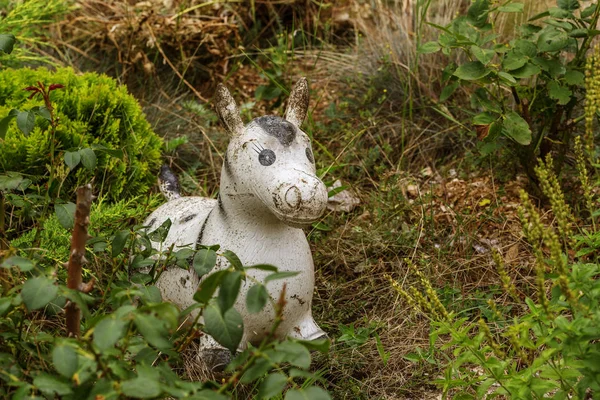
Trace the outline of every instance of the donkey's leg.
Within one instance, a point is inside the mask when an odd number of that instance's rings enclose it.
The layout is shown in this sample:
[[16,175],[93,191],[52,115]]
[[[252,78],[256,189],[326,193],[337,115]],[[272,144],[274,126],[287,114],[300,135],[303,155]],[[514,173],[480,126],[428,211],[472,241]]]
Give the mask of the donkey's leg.
[[320,328],[314,320],[311,313],[307,313],[305,317],[296,325],[288,332],[288,336],[293,338],[310,341],[319,339],[323,338],[327,338],[327,334]]
[[222,372],[231,361],[233,359],[230,351],[219,344],[208,334],[204,334],[200,337],[199,346],[199,352],[198,357],[202,364],[206,365],[206,368],[213,372]]
[[[211,336],[205,333],[200,337],[199,344],[199,351],[198,358],[208,369],[214,372],[220,372],[224,370],[234,357],[229,350],[222,346]],[[245,350],[246,346],[246,335],[244,335],[237,350],[239,352]]]

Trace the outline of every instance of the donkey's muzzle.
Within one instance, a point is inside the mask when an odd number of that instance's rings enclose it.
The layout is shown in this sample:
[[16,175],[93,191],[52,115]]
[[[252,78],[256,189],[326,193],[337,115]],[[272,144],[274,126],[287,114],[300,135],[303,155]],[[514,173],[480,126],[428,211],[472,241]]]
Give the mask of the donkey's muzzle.
[[291,225],[304,225],[309,224],[317,220],[322,214],[326,207],[328,197],[326,188],[322,181],[315,177],[307,174],[299,177],[297,184],[284,184],[280,185],[274,194],[273,198],[277,216],[281,220]]

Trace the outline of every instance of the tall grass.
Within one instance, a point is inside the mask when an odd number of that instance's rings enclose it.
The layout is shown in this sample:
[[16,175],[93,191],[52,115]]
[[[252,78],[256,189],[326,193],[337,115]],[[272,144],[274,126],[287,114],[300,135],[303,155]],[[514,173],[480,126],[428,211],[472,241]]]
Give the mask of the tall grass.
[[61,51],[48,40],[48,27],[58,18],[66,14],[71,8],[74,3],[70,0],[22,0],[18,1],[2,0],[0,4],[0,10],[4,10],[5,16],[0,19],[0,33],[16,35],[17,43],[14,50],[10,55],[0,54],[0,66],[9,67],[46,63],[57,65],[59,62],[53,53]]

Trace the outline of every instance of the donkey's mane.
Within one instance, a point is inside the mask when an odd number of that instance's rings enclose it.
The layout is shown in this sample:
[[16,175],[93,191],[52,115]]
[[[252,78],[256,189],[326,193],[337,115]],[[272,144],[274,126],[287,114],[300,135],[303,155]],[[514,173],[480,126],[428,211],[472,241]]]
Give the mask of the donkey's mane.
[[263,116],[254,119],[251,123],[260,127],[265,133],[278,139],[283,146],[289,146],[294,141],[296,134],[296,129],[292,123],[279,116],[271,115]]

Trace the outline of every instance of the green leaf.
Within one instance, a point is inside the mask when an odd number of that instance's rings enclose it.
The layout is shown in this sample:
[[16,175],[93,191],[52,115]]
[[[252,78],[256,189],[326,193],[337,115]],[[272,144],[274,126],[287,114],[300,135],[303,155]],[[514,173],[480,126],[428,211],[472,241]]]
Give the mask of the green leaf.
[[271,274],[266,277],[264,281],[266,283],[275,280],[281,279],[285,279],[291,277],[297,276],[300,272],[290,271],[281,271],[283,272],[279,272]]
[[577,9],[581,6],[580,5],[578,0],[557,0],[557,4],[559,8],[566,10],[572,11]]
[[139,398],[143,399],[152,398],[159,396],[161,392],[159,381],[150,377],[140,377],[125,381],[121,383],[121,390],[123,394],[129,397],[134,398]]
[[240,380],[240,383],[246,384],[254,381],[259,378],[263,376],[268,372],[274,367],[272,360],[267,357],[258,359],[242,376]]
[[[528,19],[529,22],[537,20],[549,16],[549,12],[547,10],[545,11],[535,15]],[[531,24],[526,24],[529,25],[531,26]]]
[[309,351],[306,347],[299,343],[294,342],[290,341],[285,341],[277,344],[276,343],[275,350],[284,354],[284,361],[288,362],[293,365],[300,368],[304,369],[308,369],[310,367],[311,359]]
[[27,136],[32,131],[35,126],[35,113],[30,111],[21,111],[16,115],[16,120],[18,128]]
[[9,54],[13,51],[14,45],[16,42],[16,38],[14,35],[10,34],[0,34],[0,51],[5,52],[3,53]]
[[535,393],[537,398],[544,398],[546,393],[550,392],[552,390],[560,387],[559,383],[553,380],[546,380],[534,377],[530,384],[531,390]]
[[469,62],[458,67],[454,74],[456,76],[461,79],[466,80],[475,80],[483,78],[491,72],[491,70],[487,68],[479,61],[472,61],[474,62]]
[[3,317],[11,307],[12,303],[12,297],[0,297],[0,317]]
[[558,60],[554,59],[546,59],[542,57],[534,57],[533,62],[537,65],[543,70],[549,73],[550,77],[556,78],[563,74],[565,74],[566,70],[565,66]]
[[[13,172],[7,172],[7,175],[0,175],[0,190],[9,191],[20,188],[19,187],[26,181],[21,174]],[[25,190],[22,187],[21,190]]]
[[191,400],[226,400],[230,399],[226,396],[218,393],[214,391],[207,389],[205,389],[195,394],[190,396],[186,396],[185,398]]
[[168,235],[172,222],[169,218],[163,222],[157,229],[153,231],[148,234],[148,238],[152,241],[159,243],[163,243]]
[[503,80],[507,82],[511,85],[515,85],[517,82],[515,78],[511,75],[508,73],[501,71],[499,73],[498,71],[498,76]]
[[528,57],[520,53],[513,51],[509,51],[506,55],[502,63],[503,70],[510,71],[523,67],[527,63]]
[[223,255],[235,269],[239,271],[243,271],[243,267],[242,263],[236,254],[229,250],[224,250]]
[[243,335],[243,321],[241,316],[235,308],[231,308],[222,314],[221,311],[216,303],[211,303],[205,310],[203,315],[206,332],[210,335],[220,344],[235,354]]
[[[544,22],[550,26],[553,26],[559,28],[564,31],[567,32],[567,37],[569,32],[573,29],[573,25],[571,23],[554,19],[548,19],[548,20]],[[571,14],[565,11],[562,12],[567,13],[567,14],[571,15]]]
[[460,393],[456,393],[453,397],[453,400],[474,400],[477,398],[472,395],[472,394],[464,392],[458,392]]
[[568,35],[563,31],[559,30],[555,28],[547,28],[543,30],[538,38],[538,42],[537,43],[539,51],[546,52],[552,52],[561,50],[567,46],[569,41]]
[[258,399],[269,399],[280,395],[285,387],[287,382],[287,378],[284,374],[276,372],[269,375],[267,377],[261,384],[259,388],[258,395]]
[[76,352],[73,346],[63,343],[55,346],[52,352],[52,361],[55,368],[61,375],[69,379],[73,378],[73,374],[78,370],[78,357]]
[[251,287],[247,293],[246,298],[246,304],[248,312],[252,314],[256,314],[262,310],[266,304],[269,298],[268,293],[264,285],[258,283]]
[[449,98],[459,86],[460,82],[459,81],[455,81],[444,87],[441,92],[440,97],[440,102],[443,102]]
[[224,277],[219,288],[219,292],[218,296],[217,301],[221,310],[224,312],[230,309],[234,305],[239,293],[240,288],[242,279],[242,273],[239,271],[231,272]]
[[255,98],[258,100],[272,100],[281,96],[283,92],[279,86],[273,85],[259,85],[255,91]]
[[498,119],[498,116],[492,113],[488,112],[482,112],[484,113],[477,114],[473,119],[473,124],[476,125],[488,125],[492,123]]
[[50,121],[53,119],[52,118],[51,114],[47,107],[43,106],[41,106],[35,110],[35,114],[39,115],[40,116],[48,121]]
[[528,40],[524,39],[518,39],[514,41],[514,51],[519,54],[532,58],[537,55],[537,48],[536,44]]
[[102,351],[112,348],[118,340],[124,336],[126,331],[125,329],[129,323],[120,319],[109,316],[101,320],[94,328],[94,334],[93,343]]
[[10,115],[9,113],[9,115],[0,120],[0,139],[4,139],[7,132],[11,120],[17,116],[15,115]]
[[68,151],[66,151],[64,155],[64,159],[65,163],[69,168],[71,170],[72,170],[80,163],[81,157],[79,151],[72,152]]
[[477,59],[479,61],[484,64],[488,64],[494,57],[496,54],[496,52],[492,50],[488,49],[483,49],[477,46],[473,45],[470,48],[471,52]]
[[141,296],[145,303],[161,303],[162,301],[162,297],[160,291],[156,286],[150,285],[148,286],[143,286],[139,288],[142,293]]
[[524,8],[524,4],[522,3],[508,3],[508,4],[498,7],[498,10],[502,12],[509,13],[518,13],[523,12]]
[[587,18],[591,16],[594,12],[597,6],[597,5],[592,3],[592,4],[587,7],[583,10],[581,12],[581,18]]
[[309,340],[295,340],[301,344],[305,347],[310,350],[315,350],[320,352],[324,354],[328,352],[331,344],[331,341],[327,338],[319,338],[321,339]]
[[574,29],[568,33],[569,38],[570,37],[577,38],[583,38],[588,37],[589,33],[589,31],[588,29],[578,28],[579,29]]
[[510,73],[513,77],[521,79],[529,78],[530,77],[539,74],[542,70],[537,66],[531,63],[527,63],[527,64],[520,68],[512,71],[510,71]]
[[73,228],[74,224],[76,205],[71,202],[66,203],[55,204],[55,213],[58,220],[61,226],[66,229],[70,229]]
[[150,344],[161,350],[165,350],[171,348],[171,343],[166,338],[167,333],[162,321],[154,316],[140,313],[137,313],[134,318],[135,325],[138,330]]
[[40,391],[47,395],[52,395],[55,393],[60,396],[65,396],[71,394],[72,392],[71,386],[58,378],[54,376],[48,374],[42,373],[34,378],[33,383]]
[[217,260],[217,255],[215,251],[211,249],[199,249],[194,256],[192,264],[193,267],[198,276],[201,277],[205,275],[211,271],[215,265]]
[[94,152],[91,148],[86,148],[79,150],[79,151],[81,158],[81,162],[85,168],[91,171],[92,170],[96,167],[97,160],[96,156]]
[[143,285],[141,286],[148,284],[152,281],[152,277],[148,274],[146,273],[142,273],[138,272],[133,274],[130,279],[131,282],[138,285]]
[[321,388],[314,386],[309,387],[301,389],[292,389],[286,392],[285,400],[331,400],[331,398],[327,392]]
[[572,91],[566,87],[562,86],[558,82],[554,81],[550,81],[548,84],[548,93],[551,98],[557,100],[559,104],[564,105],[568,103],[571,99]]
[[257,264],[245,268],[248,269],[256,269],[264,271],[277,272],[278,268],[272,265],[266,264]]
[[0,265],[1,268],[10,268],[14,266],[20,269],[20,271],[25,272],[29,271],[34,268],[34,264],[31,260],[18,256],[12,256],[5,260]]
[[417,50],[418,53],[423,54],[435,53],[441,49],[441,47],[439,43],[435,41],[430,41],[419,46]]
[[27,280],[23,286],[21,294],[23,301],[29,310],[35,310],[45,306],[58,295],[58,287],[54,285],[54,281],[46,277],[41,276],[33,278]]
[[119,149],[111,149],[103,145],[99,144],[92,144],[91,146],[92,150],[102,152],[107,154],[114,158],[116,158],[122,160],[124,155],[123,151]]
[[578,71],[572,70],[568,70],[565,74],[564,78],[566,83],[570,85],[582,85],[584,84],[585,76],[584,74]]
[[511,138],[520,144],[525,145],[529,145],[531,142],[532,136],[530,128],[527,123],[520,115],[513,111],[512,111],[507,114],[503,124],[502,131],[504,135]]
[[111,244],[111,254],[113,258],[118,256],[122,252],[126,245],[127,241],[131,234],[130,230],[120,230],[114,237]]
[[489,0],[475,0],[468,9],[467,14],[467,18],[470,23],[477,28],[484,28],[488,22],[489,4]]
[[208,303],[212,297],[217,287],[225,276],[231,272],[226,270],[222,270],[213,273],[201,281],[198,289],[194,295],[194,300],[200,303]]

